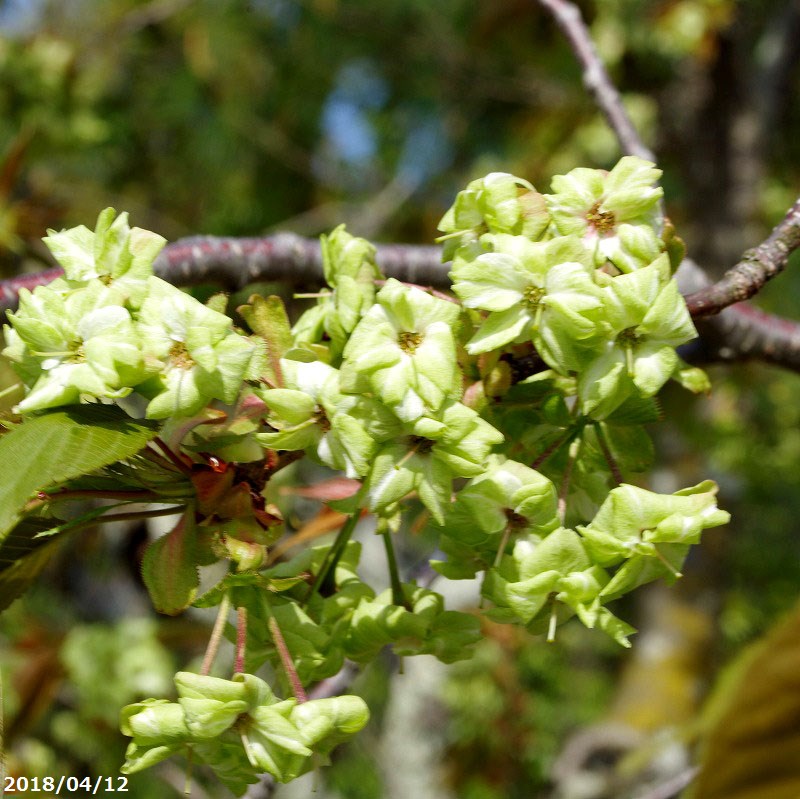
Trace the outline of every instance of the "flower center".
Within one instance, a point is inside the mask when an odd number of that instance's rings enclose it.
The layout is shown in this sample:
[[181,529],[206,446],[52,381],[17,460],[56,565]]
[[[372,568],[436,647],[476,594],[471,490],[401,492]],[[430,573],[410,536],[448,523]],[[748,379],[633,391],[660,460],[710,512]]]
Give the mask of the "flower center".
[[79,363],[85,361],[85,353],[82,339],[76,339],[68,344],[68,355],[66,360],[71,363]]
[[180,341],[175,341],[169,352],[168,356],[173,367],[183,369],[190,369],[195,365],[184,343]]
[[327,416],[325,411],[321,406],[317,405],[315,408],[314,415],[315,422],[324,433],[330,432],[331,424]]
[[535,285],[532,284],[525,288],[523,293],[524,301],[529,308],[534,309],[540,306],[542,300],[545,295],[545,290]]
[[631,346],[635,345],[639,342],[641,337],[636,332],[636,327],[629,327],[620,332],[617,337],[618,343],[623,346]]
[[422,454],[424,455],[430,453],[436,441],[421,436],[411,435],[408,440],[410,450],[418,454]]
[[400,347],[406,354],[413,355],[422,342],[423,338],[422,334],[414,332],[404,331],[398,335],[398,343]]
[[600,200],[592,206],[586,215],[586,219],[589,225],[599,234],[604,235],[610,233],[614,228],[616,224],[616,220],[613,212],[600,210]]
[[505,508],[504,512],[507,519],[507,525],[509,530],[513,532],[520,530],[526,527],[529,521],[525,517],[509,508]]

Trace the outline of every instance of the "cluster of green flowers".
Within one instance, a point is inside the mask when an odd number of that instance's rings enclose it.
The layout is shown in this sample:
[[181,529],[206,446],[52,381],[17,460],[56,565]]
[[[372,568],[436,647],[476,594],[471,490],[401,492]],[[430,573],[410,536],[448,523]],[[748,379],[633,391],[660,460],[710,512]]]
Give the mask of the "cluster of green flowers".
[[360,697],[346,696],[306,701],[298,704],[295,699],[279,700],[264,681],[251,674],[238,674],[231,680],[180,672],[174,677],[179,701],[150,699],[127,706],[122,712],[121,729],[132,738],[122,772],[135,773],[179,752],[209,765],[221,781],[239,796],[249,785],[257,781],[259,773],[268,773],[286,783],[325,760],[334,747],[363,728],[369,717],[368,709]]
[[4,328],[7,345],[3,354],[10,358],[29,391],[15,410],[24,413],[91,400],[115,400],[136,392],[148,399],[147,418],[162,419],[196,413],[214,399],[232,403],[238,395],[244,378],[259,374],[259,343],[234,333],[232,321],[224,314],[211,309],[152,274],[152,262],[166,241],[160,236],[138,228],[130,229],[126,213],[115,218],[114,209],[107,209],[100,215],[94,232],[83,226],[58,233],[52,232],[44,241],[64,269],[64,276],[32,292],[22,288],[18,313],[9,315],[10,326]]
[[[651,580],[677,578],[689,548],[705,529],[727,522],[710,481],[667,496],[622,483],[622,473],[647,469],[652,446],[641,425],[659,417],[655,395],[671,377],[696,392],[709,387],[704,374],[683,364],[675,348],[696,335],[673,276],[682,248],[660,215],[659,171],[643,160],[626,156],[610,171],[579,169],[554,179],[551,195],[512,175],[495,173],[469,184],[440,223],[455,297],[384,278],[375,263],[375,247],[339,228],[321,240],[327,288],[291,328],[277,298],[254,298],[239,310],[254,334],[238,331],[228,317],[152,276],[150,264],[164,241],[105,211],[93,233],[84,228],[53,234],[46,241],[65,269],[65,277],[25,295],[7,330],[7,351],[29,392],[17,410],[29,412],[87,400],[113,401],[134,391],[148,399],[147,417],[161,419],[184,450],[242,464],[275,460],[275,452],[299,452],[359,483],[354,494],[335,505],[352,516],[334,545],[311,548],[290,560],[262,569],[265,557],[252,549],[271,545],[277,536],[243,538],[248,555],[215,589],[195,600],[193,583],[184,603],[207,607],[231,599],[249,611],[247,670],[254,671],[267,661],[279,675],[283,667],[269,624],[283,629],[298,677],[305,685],[335,673],[346,657],[363,664],[389,644],[399,654],[432,653],[447,663],[465,656],[480,634],[474,615],[445,610],[441,596],[392,575],[392,588],[378,595],[357,574],[360,547],[346,538],[364,508],[376,515],[389,547],[413,498],[421,502],[440,545],[432,566],[447,579],[482,578],[489,616],[553,636],[557,625],[574,615],[627,647],[632,628],[612,614],[607,603]],[[240,789],[244,762],[286,779],[306,768],[306,759],[339,723],[311,724],[308,705],[279,702],[247,676],[219,691],[251,692],[235,699],[237,710],[210,710],[193,722],[189,699],[228,702],[215,696],[181,694],[178,706],[153,700],[125,710],[123,728],[132,738],[128,769],[140,768],[188,746]],[[207,466],[198,510],[210,520],[225,491],[226,513],[246,526],[263,511],[252,481],[237,486],[239,471],[230,468],[223,479]],[[237,404],[225,424],[199,425],[213,400]],[[250,724],[254,736],[233,752],[231,740]],[[186,547],[189,571],[209,560]],[[236,560],[233,538],[216,554]],[[221,734],[214,750],[203,724]]]

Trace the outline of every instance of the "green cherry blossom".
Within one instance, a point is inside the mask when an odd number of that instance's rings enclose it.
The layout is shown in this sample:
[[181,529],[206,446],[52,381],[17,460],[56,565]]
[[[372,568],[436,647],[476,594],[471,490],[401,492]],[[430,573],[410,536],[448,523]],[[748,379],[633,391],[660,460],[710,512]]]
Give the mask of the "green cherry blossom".
[[231,404],[236,398],[251,360],[256,354],[256,344],[233,330],[232,321],[226,316],[208,308],[192,297],[156,277],[150,277],[147,284],[148,292],[140,311],[138,326],[149,368],[157,372],[157,376],[139,389],[151,397],[147,410],[148,418],[166,418],[170,416],[191,416],[214,398]]
[[524,624],[533,632],[547,632],[549,641],[554,639],[556,626],[576,613],[587,627],[599,626],[624,646],[628,646],[627,637],[634,630],[602,607],[598,599],[609,578],[608,574],[593,561],[579,535],[571,529],[558,528],[542,540],[526,538],[518,540],[511,555],[506,555],[497,567],[489,570],[483,585],[482,594],[496,605],[489,615],[501,622],[515,622]]
[[705,482],[669,495],[657,494],[635,486],[624,484],[612,490],[589,525],[579,528],[586,548],[593,561],[603,566],[611,566],[624,562],[602,594],[609,598],[614,598],[660,576],[679,577],[679,570],[691,544],[698,543],[702,530],[728,523],[729,513],[718,509],[716,502],[717,485],[711,481]]
[[487,458],[492,448],[503,441],[503,435],[472,410],[458,402],[451,402],[435,417],[422,417],[412,424],[405,424],[398,436],[379,446],[363,489],[370,510],[381,513],[415,490],[438,524],[443,524],[445,510],[451,499],[453,477],[473,477],[483,472]]
[[594,282],[591,258],[578,237],[560,237],[548,242],[531,242],[522,237],[503,234],[489,234],[482,237],[479,245],[459,250],[451,275],[454,290],[466,307],[487,310],[490,314],[466,346],[470,354],[482,353],[513,343],[533,340],[543,359],[555,368],[565,371],[577,368],[581,360],[582,342],[596,334],[602,293]]
[[107,304],[109,297],[104,285],[98,280],[93,280],[83,289],[64,295],[46,286],[39,287],[32,293],[23,288],[18,313],[7,315],[12,326],[5,329],[8,345],[3,353],[10,359],[30,391],[17,407],[19,413],[76,403],[83,398],[113,398],[125,396],[146,377],[140,342],[129,312],[121,306]]
[[368,471],[376,443],[370,431],[372,417],[389,417],[389,422],[394,424],[391,413],[370,399],[342,394],[339,387],[339,371],[319,361],[304,363],[282,359],[281,366],[286,388],[263,390],[257,392],[271,411],[267,421],[277,432],[260,433],[255,436],[262,445],[277,450],[306,450],[318,461],[334,469],[342,470],[351,478],[363,477]]
[[610,172],[584,168],[574,169],[566,175],[554,177],[552,183],[553,194],[545,196],[555,229],[562,235],[579,235],[594,254],[597,266],[603,266],[608,260],[621,271],[628,272],[652,261],[662,249],[657,232],[662,227],[658,204],[663,195],[663,189],[653,185],[662,174],[653,164],[635,156],[627,156],[622,158]]
[[455,502],[449,506],[441,530],[440,549],[449,556],[447,562],[433,562],[434,568],[449,579],[473,578],[477,571],[484,570],[498,559],[507,541],[522,537],[549,533],[558,526],[556,492],[553,482],[524,464],[497,456],[491,456],[488,470],[471,480],[457,493]]
[[489,232],[524,236],[532,240],[540,238],[546,231],[550,221],[544,198],[528,181],[503,172],[494,172],[483,178],[471,182],[466,189],[458,193],[454,204],[446,213],[439,224],[439,229],[445,234],[436,240],[444,243],[443,260],[450,260],[459,247],[476,239],[484,233]]
[[650,397],[656,394],[680,364],[675,348],[698,335],[674,280],[669,278],[669,262],[665,254],[650,265],[634,272],[605,279],[604,298],[606,340],[597,348],[596,353],[578,377],[578,389],[582,412],[596,419],[604,419],[630,396]]
[[353,393],[372,392],[404,421],[411,421],[441,408],[447,398],[460,396],[461,382],[455,355],[455,340],[453,330],[461,314],[458,305],[432,296],[417,288],[408,286],[390,278],[376,297],[376,302],[357,325],[345,349],[341,373],[342,390]]
[[317,304],[302,315],[292,329],[295,342],[299,344],[321,342],[326,335],[333,359],[338,359],[350,335],[363,314],[373,305],[376,293],[375,282],[383,277],[375,262],[375,247],[364,239],[351,236],[342,224],[328,235],[321,237],[321,245],[324,277],[332,291],[319,297]]
[[114,208],[107,208],[99,215],[94,232],[82,225],[62,232],[50,231],[44,242],[64,269],[64,277],[49,285],[55,290],[66,291],[85,285],[87,281],[98,279],[111,290],[117,302],[133,309],[138,308],[145,294],[147,279],[153,274],[152,263],[166,242],[164,238],[147,230],[129,227],[127,212],[115,217]]

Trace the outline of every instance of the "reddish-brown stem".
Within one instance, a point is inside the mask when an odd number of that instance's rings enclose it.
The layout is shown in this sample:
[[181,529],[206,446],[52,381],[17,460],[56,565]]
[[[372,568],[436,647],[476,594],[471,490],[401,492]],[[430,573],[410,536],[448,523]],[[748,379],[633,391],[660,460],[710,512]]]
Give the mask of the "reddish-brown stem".
[[558,512],[558,516],[563,526],[566,515],[566,501],[569,489],[573,468],[578,456],[582,440],[578,439],[572,443],[570,447],[569,456],[563,476],[559,492],[557,508]]
[[223,597],[219,607],[214,626],[211,633],[200,671],[201,675],[208,675],[218,652],[231,604],[229,594],[226,593]]
[[293,693],[299,704],[306,702],[308,698],[296,669],[290,652],[275,617],[270,613],[268,622],[268,626],[285,672]]
[[234,669],[234,673],[243,673],[244,671],[247,630],[247,608],[242,606],[237,608],[237,630],[236,651]]
[[720,280],[686,297],[687,308],[694,319],[719,313],[722,309],[752,297],[770,280],[786,268],[791,253],[800,247],[800,199],[798,199],[771,233],[761,244],[745,252],[738,263],[726,272]]
[[166,444],[160,437],[156,436],[153,440],[159,447],[172,464],[180,471],[187,476],[191,476],[191,469],[187,463]]
[[613,83],[598,53],[586,24],[577,5],[569,0],[538,0],[539,4],[548,11],[566,38],[576,58],[582,67],[584,84],[605,117],[609,126],[616,136],[622,150],[627,154],[636,155],[650,161],[656,160],[651,150],[643,143],[624,106],[619,91]]
[[616,485],[618,486],[622,484],[623,478],[620,468],[610,449],[609,445],[601,424],[598,424],[594,427],[597,439],[604,457],[608,465]]
[[535,460],[530,467],[536,470],[542,465],[556,452],[563,446],[571,441],[577,433],[577,430],[570,430],[565,436],[552,442],[545,449]]

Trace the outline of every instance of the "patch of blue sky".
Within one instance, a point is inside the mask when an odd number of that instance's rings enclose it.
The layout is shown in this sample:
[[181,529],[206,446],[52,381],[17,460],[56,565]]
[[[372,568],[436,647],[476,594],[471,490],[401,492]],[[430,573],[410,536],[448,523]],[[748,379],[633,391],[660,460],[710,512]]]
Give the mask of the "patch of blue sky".
[[385,82],[378,73],[373,63],[365,59],[357,59],[344,65],[337,76],[335,87],[325,102],[322,115],[322,125],[325,138],[337,157],[353,166],[366,165],[375,157],[378,147],[377,133],[369,117],[369,111],[380,109],[388,100],[388,89]]
[[449,166],[453,158],[453,150],[438,114],[432,113],[423,117],[410,129],[405,141],[398,165],[398,174],[406,185],[419,186],[438,175]]
[[22,35],[32,32],[39,25],[44,7],[44,0],[1,0],[0,5],[0,33],[10,36]]

